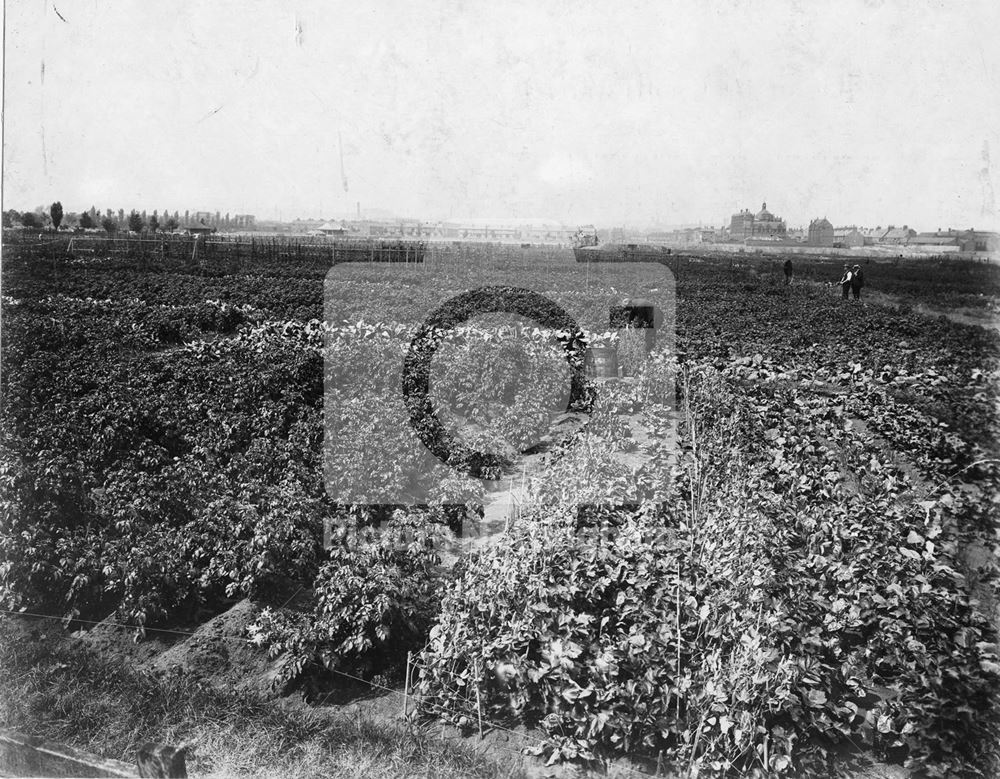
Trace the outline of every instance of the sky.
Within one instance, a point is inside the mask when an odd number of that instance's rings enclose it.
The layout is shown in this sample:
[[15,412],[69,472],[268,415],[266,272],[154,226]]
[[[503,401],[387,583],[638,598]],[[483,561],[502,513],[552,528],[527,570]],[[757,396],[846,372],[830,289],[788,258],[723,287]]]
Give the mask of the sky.
[[89,208],[199,210],[254,214],[259,218],[323,218],[371,208],[422,219],[513,218],[629,226],[721,225],[742,208],[767,208],[796,227],[824,215],[837,225],[1000,228],[1000,3],[990,0],[940,3],[909,0],[649,2],[400,0],[358,3],[285,1],[5,0],[3,207],[23,210],[60,200],[67,212]]

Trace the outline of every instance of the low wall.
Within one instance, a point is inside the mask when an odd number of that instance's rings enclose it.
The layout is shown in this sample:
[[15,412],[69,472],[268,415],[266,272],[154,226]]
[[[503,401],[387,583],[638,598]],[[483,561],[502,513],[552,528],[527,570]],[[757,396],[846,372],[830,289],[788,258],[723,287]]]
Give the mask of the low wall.
[[889,259],[901,257],[908,258],[928,258],[945,256],[967,259],[1000,260],[1000,254],[987,252],[961,252],[958,247],[944,246],[907,246],[883,245],[848,248],[819,247],[804,245],[777,244],[772,246],[756,245],[703,243],[676,250],[685,253],[695,254],[705,252],[716,252],[738,254],[786,254],[852,258],[878,258]]

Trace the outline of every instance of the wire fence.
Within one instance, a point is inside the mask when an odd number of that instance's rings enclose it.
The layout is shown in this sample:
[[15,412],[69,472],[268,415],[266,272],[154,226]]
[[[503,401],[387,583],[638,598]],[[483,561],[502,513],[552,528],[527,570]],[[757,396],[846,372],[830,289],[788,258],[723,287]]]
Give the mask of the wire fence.
[[230,271],[243,264],[288,262],[330,265],[349,262],[423,263],[427,248],[423,241],[307,236],[285,236],[148,234],[131,236],[93,235],[54,235],[8,231],[4,236],[4,250],[9,260],[122,260],[222,267]]
[[[334,675],[366,686],[372,690],[395,696],[400,699],[400,719],[411,724],[417,714],[436,715],[446,723],[457,723],[464,716],[469,723],[475,723],[480,739],[492,731],[509,735],[540,749],[547,744],[547,739],[509,728],[484,716],[480,690],[485,682],[485,670],[478,660],[474,661],[475,683],[448,690],[450,700],[459,701],[458,705],[446,707],[413,694],[415,679],[420,669],[420,653],[409,652],[407,658],[404,687],[402,691],[339,669],[327,669]],[[89,620],[75,617],[70,618],[30,611],[22,611],[0,608],[0,614],[29,619],[43,619],[60,622],[65,626],[75,623],[94,626],[104,626],[135,631],[137,626],[110,620]],[[196,636],[196,632],[165,628],[149,628],[153,632],[188,637]],[[617,769],[641,777],[657,776],[660,772],[653,774],[621,764]],[[249,638],[217,634],[214,638],[259,646]],[[489,747],[523,756],[529,747],[515,750],[493,741]],[[326,694],[316,705],[322,706],[337,690]]]

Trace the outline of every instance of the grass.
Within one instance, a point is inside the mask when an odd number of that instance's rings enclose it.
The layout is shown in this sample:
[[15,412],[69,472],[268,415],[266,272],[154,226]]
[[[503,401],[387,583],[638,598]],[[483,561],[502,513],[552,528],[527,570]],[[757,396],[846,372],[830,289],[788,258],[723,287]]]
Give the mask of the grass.
[[62,639],[56,627],[32,635],[10,619],[0,623],[0,725],[36,736],[68,744],[107,757],[133,762],[139,746],[148,739],[175,745],[190,744],[188,767],[192,775],[238,777],[435,777],[524,777],[516,756],[501,760],[480,755],[473,749],[400,725],[383,723],[355,714],[269,702],[249,696],[218,691],[196,680],[180,676],[158,679]]

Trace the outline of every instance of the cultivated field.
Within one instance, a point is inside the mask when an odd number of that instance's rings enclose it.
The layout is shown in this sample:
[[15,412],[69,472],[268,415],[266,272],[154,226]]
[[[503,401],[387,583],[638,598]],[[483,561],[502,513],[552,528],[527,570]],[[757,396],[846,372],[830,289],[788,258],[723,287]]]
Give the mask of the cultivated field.
[[[219,721],[232,720],[230,735],[261,730],[259,760],[292,775],[344,770],[375,750],[365,775],[517,776],[522,769],[498,742],[490,758],[428,736],[417,724],[443,720],[472,739],[509,729],[545,761],[612,765],[616,771],[685,776],[826,776],[897,770],[927,776],[994,776],[1000,768],[1000,666],[997,633],[1000,336],[989,320],[1000,299],[998,267],[962,261],[868,262],[862,301],[839,299],[840,259],[795,258],[795,283],[785,287],[780,258],[670,255],[665,268],[677,282],[664,332],[647,359],[630,331],[617,340],[601,331],[610,301],[653,294],[648,277],[612,278],[556,249],[467,245],[430,248],[423,264],[359,264],[329,281],[332,255],[227,259],[211,264],[170,252],[82,256],[18,246],[5,252],[3,271],[3,526],[0,538],[0,590],[7,634],[0,660],[10,670],[0,723],[120,756],[146,738],[191,740],[195,772],[269,773],[235,759],[219,735]],[[487,316],[442,342],[438,366],[445,435],[489,451],[486,488],[429,474],[410,440],[407,405],[383,402],[420,319],[467,286],[468,278],[540,290],[577,316],[589,342],[617,346],[622,380],[590,381],[567,414],[552,412],[563,378],[547,370],[567,337],[556,327],[533,332]],[[406,692],[412,728],[351,731],[337,712],[366,688]],[[307,703],[278,715],[262,699],[300,694]],[[464,548],[452,534],[462,522],[483,532]],[[489,505],[504,495],[517,510],[495,522]],[[137,713],[126,701],[140,694],[158,703]],[[92,706],[109,700],[100,729]]]

